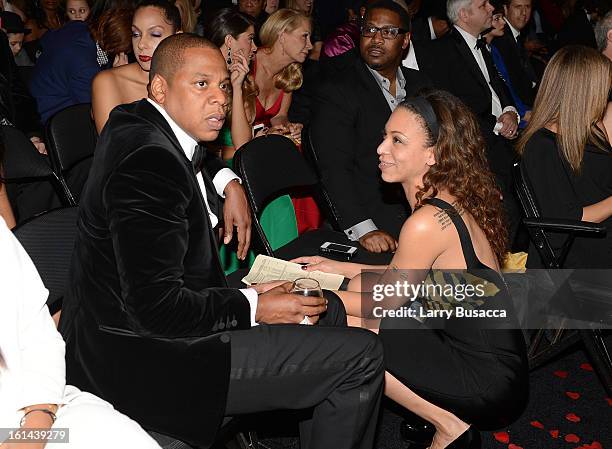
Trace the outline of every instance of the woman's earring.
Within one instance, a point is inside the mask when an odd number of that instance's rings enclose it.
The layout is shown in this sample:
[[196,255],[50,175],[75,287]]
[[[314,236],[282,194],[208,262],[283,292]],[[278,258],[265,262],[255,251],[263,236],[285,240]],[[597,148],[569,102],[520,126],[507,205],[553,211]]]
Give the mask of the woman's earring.
[[231,48],[228,48],[227,57],[227,63],[228,65],[232,63],[231,52]]

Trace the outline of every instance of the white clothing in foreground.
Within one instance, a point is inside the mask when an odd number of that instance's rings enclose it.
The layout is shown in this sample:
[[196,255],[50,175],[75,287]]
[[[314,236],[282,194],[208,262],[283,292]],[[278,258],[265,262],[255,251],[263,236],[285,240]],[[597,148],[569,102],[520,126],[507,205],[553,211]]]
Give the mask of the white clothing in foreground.
[[60,404],[54,428],[69,428],[70,444],[48,444],[47,448],[65,449],[127,447],[134,449],[159,449],[160,447],[136,422],[116,411],[110,404],[95,396],[65,384],[64,342],[55,327],[46,305],[48,294],[30,258],[0,216],[0,346],[6,367],[0,367],[0,428],[18,428],[23,414],[23,408],[32,404]]

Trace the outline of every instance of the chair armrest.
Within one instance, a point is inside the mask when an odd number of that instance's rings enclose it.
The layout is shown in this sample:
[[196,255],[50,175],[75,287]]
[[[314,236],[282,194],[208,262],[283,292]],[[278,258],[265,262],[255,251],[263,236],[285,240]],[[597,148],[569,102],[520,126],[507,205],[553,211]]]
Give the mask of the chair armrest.
[[592,236],[602,236],[606,234],[606,227],[602,224],[583,221],[562,219],[536,218],[524,218],[523,223],[529,228],[539,228],[545,231],[561,232],[566,233],[575,233],[588,234]]

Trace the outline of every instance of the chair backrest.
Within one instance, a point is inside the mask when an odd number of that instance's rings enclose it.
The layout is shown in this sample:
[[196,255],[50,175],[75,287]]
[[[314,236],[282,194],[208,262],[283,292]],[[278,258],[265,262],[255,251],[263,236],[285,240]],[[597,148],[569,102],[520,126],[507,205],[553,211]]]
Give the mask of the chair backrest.
[[513,173],[515,190],[522,208],[524,214],[526,218],[539,218],[540,214],[538,205],[534,195],[532,187],[528,177],[519,161],[513,164]]
[[[572,234],[569,235],[562,251],[558,254],[554,251],[546,234],[542,228],[533,228],[528,226],[527,229],[531,239],[542,261],[547,268],[561,268],[570,246],[574,239]],[[524,218],[541,218],[541,213],[535,198],[531,184],[527,175],[520,162],[516,161],[513,166],[514,188],[520,203]]]
[[78,207],[73,207],[50,210],[34,217],[18,225],[13,231],[16,237],[29,255],[38,271],[45,286],[49,291],[49,296],[47,301],[51,314],[59,310],[66,289],[71,257],[74,246],[77,229],[77,223]]
[[64,173],[80,162],[93,156],[97,140],[97,133],[91,115],[91,103],[86,103],[70,106],[58,112],[47,121],[46,132],[48,149],[54,168],[59,173]]
[[5,149],[3,165],[3,177],[6,182],[25,182],[29,180],[40,180],[44,178],[56,177],[49,163],[39,154],[37,150],[27,137],[19,130],[11,126],[2,126],[1,132]]
[[63,204],[67,206],[72,206],[76,204],[63,177],[55,173],[51,166],[47,161],[45,157],[41,156],[38,151],[24,134],[16,128],[4,125],[1,130],[0,134],[5,148],[3,167],[2,180],[7,183],[27,183],[39,181],[50,181]]
[[274,252],[260,223],[259,218],[265,206],[271,201],[295,187],[311,187],[319,185],[316,175],[308,165],[299,151],[291,140],[285,137],[277,135],[270,135],[256,138],[242,146],[234,155],[234,166],[242,180],[253,215],[254,241],[259,244],[264,254],[274,257]]
[[320,182],[320,190],[323,201],[322,207],[325,209],[323,212],[330,222],[331,226],[336,230],[341,230],[339,223],[340,223],[339,213],[335,207],[327,190],[321,180],[322,178],[320,169],[318,149],[314,145],[311,133],[311,128],[308,126],[302,130],[302,153],[305,159],[309,164],[312,170],[316,173],[317,177]]
[[270,201],[287,192],[287,190],[296,187],[318,186],[318,180],[316,176],[292,141],[286,137],[278,135],[270,135],[256,138],[242,146],[236,153],[234,157],[234,165],[243,181],[243,185],[251,202],[251,207],[255,215],[259,216],[264,208]]

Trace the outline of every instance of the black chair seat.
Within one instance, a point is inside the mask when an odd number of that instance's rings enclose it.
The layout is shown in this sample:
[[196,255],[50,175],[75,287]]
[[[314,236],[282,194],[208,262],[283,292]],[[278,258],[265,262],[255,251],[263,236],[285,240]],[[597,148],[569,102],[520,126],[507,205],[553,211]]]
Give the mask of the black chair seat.
[[51,210],[28,220],[14,228],[13,232],[32,260],[45,286],[49,291],[49,296],[47,300],[47,304],[52,314],[60,309],[63,297],[65,292],[76,235],[78,211],[78,207],[70,207]]

